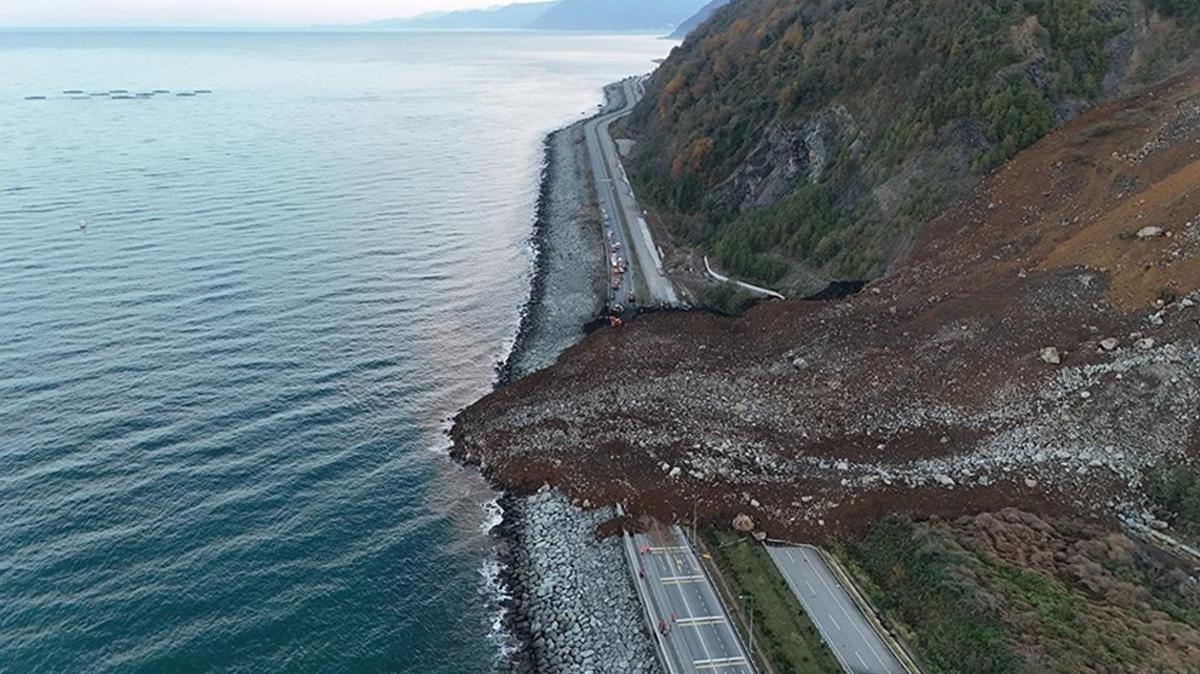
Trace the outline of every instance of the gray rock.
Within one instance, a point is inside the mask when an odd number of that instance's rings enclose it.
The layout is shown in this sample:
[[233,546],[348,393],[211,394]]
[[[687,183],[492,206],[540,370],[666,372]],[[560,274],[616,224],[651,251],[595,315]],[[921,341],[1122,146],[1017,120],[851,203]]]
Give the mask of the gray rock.
[[740,513],[733,518],[732,525],[734,530],[744,533],[747,533],[753,531],[755,526],[754,520],[748,515],[744,513]]

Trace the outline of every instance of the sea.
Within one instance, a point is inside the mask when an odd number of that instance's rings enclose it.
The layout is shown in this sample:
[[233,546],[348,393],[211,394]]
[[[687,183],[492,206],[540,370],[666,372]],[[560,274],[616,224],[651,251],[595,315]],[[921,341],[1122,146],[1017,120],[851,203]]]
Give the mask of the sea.
[[458,467],[446,456],[445,429],[454,413],[491,389],[528,295],[532,261],[530,238],[547,132],[596,111],[603,84],[650,70],[675,44],[652,37],[531,33],[395,33],[207,31],[0,31],[0,672],[381,672],[492,672],[503,652],[490,527],[496,522],[495,495],[472,470]]

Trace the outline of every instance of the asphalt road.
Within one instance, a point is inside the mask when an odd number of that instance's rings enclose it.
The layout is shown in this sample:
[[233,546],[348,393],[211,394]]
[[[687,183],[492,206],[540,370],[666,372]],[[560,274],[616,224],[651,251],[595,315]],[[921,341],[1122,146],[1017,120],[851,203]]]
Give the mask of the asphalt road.
[[799,600],[844,669],[851,674],[906,674],[906,670],[889,649],[838,581],[817,550],[809,547],[768,547],[768,552],[786,580],[790,588]]
[[670,671],[685,674],[717,673],[722,674],[753,674],[753,670],[720,602],[689,543],[677,526],[653,534],[635,534],[633,540],[644,585],[647,589],[651,615],[656,627],[665,626],[670,629],[664,635],[665,655],[671,663]]
[[[626,104],[618,110],[599,116],[585,124],[585,138],[609,246],[609,256],[616,254],[627,263],[627,271],[619,276],[615,287],[610,283],[610,309],[617,305],[630,308],[634,305],[679,304],[673,285],[664,273],[659,254],[623,168],[618,151],[610,133],[610,127],[617,120],[629,114],[639,97],[639,89],[633,80],[626,80],[623,84]],[[630,301],[631,293],[635,292],[639,276],[650,297],[637,297],[635,302]]]

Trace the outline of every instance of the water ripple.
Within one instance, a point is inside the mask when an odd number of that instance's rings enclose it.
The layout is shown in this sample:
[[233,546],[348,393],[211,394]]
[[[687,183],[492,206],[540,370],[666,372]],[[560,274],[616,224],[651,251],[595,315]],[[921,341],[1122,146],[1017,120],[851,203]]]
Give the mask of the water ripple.
[[[486,489],[430,451],[445,418],[486,388],[528,288],[528,233],[536,200],[543,134],[595,104],[600,85],[648,65],[669,46],[648,38],[525,36],[337,36],[312,34],[120,33],[0,34],[0,147],[5,147],[0,185],[0,558],[0,672],[348,671],[444,674],[487,670],[495,657],[477,569],[488,548],[478,523]],[[189,90],[210,87],[214,95],[146,101],[141,105],[85,104],[62,97],[25,102],[31,91]],[[593,56],[563,65],[563,54],[583,49]]]

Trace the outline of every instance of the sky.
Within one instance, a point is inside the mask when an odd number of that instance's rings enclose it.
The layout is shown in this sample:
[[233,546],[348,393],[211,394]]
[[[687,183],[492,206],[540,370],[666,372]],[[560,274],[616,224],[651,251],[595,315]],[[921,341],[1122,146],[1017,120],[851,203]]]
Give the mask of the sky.
[[415,15],[427,12],[484,7],[530,0],[0,0],[0,26],[21,27],[56,26],[301,26],[365,22],[380,19]]

